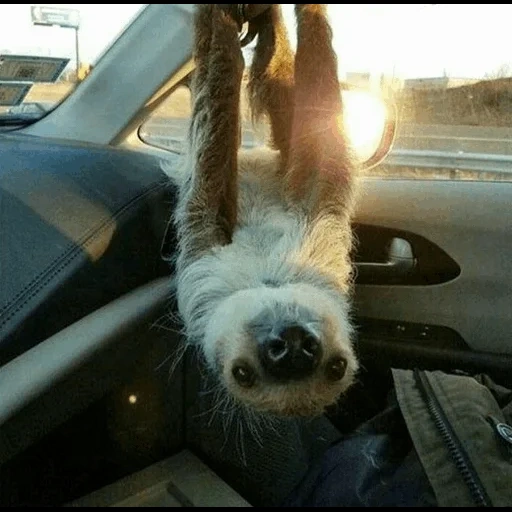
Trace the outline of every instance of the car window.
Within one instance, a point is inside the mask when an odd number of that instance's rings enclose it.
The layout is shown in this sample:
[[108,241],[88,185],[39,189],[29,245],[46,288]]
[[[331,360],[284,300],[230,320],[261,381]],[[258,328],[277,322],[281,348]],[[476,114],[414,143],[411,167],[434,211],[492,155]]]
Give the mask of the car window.
[[59,104],[77,85],[86,78],[102,54],[125,28],[145,4],[43,4],[1,4],[0,9],[0,126],[19,120],[36,120]]
[[[395,5],[391,4],[341,5],[329,5],[334,35],[334,46],[338,53],[340,82],[347,82],[380,95],[396,105],[399,118],[399,127],[393,150],[383,164],[368,172],[376,176],[440,179],[510,180],[512,167],[512,55],[508,25],[512,9],[509,5],[483,4],[477,5],[427,4]],[[144,142],[174,151],[181,150],[190,113],[190,94],[186,86],[181,86],[140,129],[140,136]],[[244,115],[244,146],[263,143],[266,127],[252,128],[249,116]],[[283,5],[291,40],[295,46],[293,6]],[[250,61],[251,47],[245,50],[246,62]]]

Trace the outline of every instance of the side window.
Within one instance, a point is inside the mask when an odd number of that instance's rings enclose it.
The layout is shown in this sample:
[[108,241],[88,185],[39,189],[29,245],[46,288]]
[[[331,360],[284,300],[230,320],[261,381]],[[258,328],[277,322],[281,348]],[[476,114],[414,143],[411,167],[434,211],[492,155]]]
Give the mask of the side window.
[[176,89],[148,120],[141,127],[139,131],[139,136],[145,143],[175,152],[180,152],[184,149],[183,145],[187,132],[191,114],[191,93],[189,87],[185,85],[181,85]]
[[[395,105],[399,123],[393,150],[382,164],[367,172],[371,176],[414,179],[483,180],[512,181],[512,55],[508,25],[509,6],[496,4],[464,5],[463,24],[460,4],[432,4],[336,5],[329,6],[334,35],[333,44],[339,56],[339,83],[348,83],[376,93]],[[141,137],[146,143],[176,151],[181,150],[190,113],[190,94],[186,88],[179,88],[140,130]],[[243,104],[244,119],[243,144],[247,146],[265,143],[266,126],[253,129]],[[291,42],[295,45],[293,6],[283,5],[283,11],[288,24]],[[364,39],[362,28],[373,37]],[[250,47],[246,53],[246,62],[250,61]]]
[[[184,143],[188,128],[191,114],[191,93],[188,85],[180,85],[153,114],[149,120],[140,127],[139,136],[145,143],[175,152],[180,152],[184,150]],[[258,145],[265,144],[268,134],[268,127],[264,124],[257,126],[253,126],[246,98],[242,92],[241,110],[242,120],[242,146],[247,147],[253,147]],[[247,84],[247,73],[242,81]]]

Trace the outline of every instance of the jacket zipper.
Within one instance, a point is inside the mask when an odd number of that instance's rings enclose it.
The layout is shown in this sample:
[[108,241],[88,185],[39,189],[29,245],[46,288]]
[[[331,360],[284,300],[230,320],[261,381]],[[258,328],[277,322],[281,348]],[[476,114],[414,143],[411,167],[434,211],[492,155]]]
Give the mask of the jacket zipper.
[[426,404],[431,417],[447,448],[451,458],[460,474],[467,487],[476,506],[481,507],[491,507],[492,503],[473,465],[450,423],[431,385],[423,371],[416,369],[414,371],[415,381]]

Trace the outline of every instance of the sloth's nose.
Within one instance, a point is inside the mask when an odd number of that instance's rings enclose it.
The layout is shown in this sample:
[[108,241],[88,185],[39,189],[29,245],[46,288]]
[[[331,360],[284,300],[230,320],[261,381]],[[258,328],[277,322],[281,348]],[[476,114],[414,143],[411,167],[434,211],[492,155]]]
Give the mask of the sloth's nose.
[[312,374],[317,367],[321,358],[322,352],[321,344],[317,337],[302,327],[295,325],[284,328],[277,336],[275,335],[261,342],[259,348],[259,356],[262,367],[267,374],[275,379],[285,381],[302,379]]

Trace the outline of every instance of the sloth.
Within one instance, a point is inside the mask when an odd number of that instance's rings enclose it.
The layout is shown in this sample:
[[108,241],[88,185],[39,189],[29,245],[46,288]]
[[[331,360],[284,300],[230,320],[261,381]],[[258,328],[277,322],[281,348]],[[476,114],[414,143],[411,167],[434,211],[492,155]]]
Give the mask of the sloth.
[[[194,23],[194,50],[195,68],[192,84],[193,105],[183,177],[179,185],[178,201],[174,217],[178,242],[176,273],[178,311],[183,321],[187,344],[199,348],[208,368],[237,403],[263,413],[283,417],[319,415],[351,386],[358,371],[350,315],[353,285],[351,220],[356,196],[356,166],[339,120],[343,108],[336,55],[332,46],[332,33],[325,4],[295,4],[297,47],[293,52],[279,5],[197,4]],[[245,65],[240,34],[245,21],[257,39],[246,89],[254,119],[267,118],[271,132],[270,144],[264,148],[241,149],[240,99]]]

